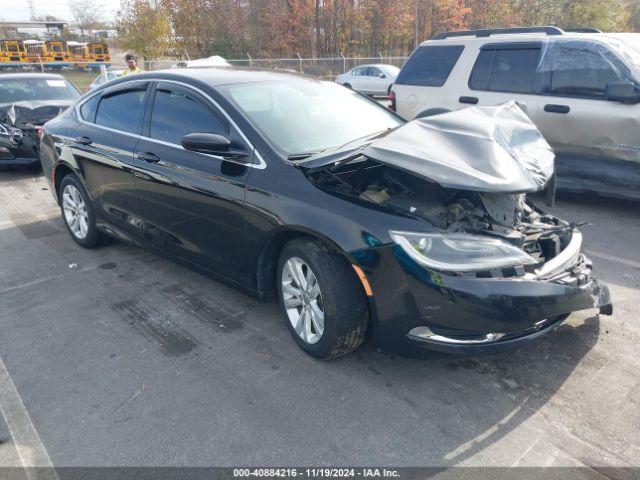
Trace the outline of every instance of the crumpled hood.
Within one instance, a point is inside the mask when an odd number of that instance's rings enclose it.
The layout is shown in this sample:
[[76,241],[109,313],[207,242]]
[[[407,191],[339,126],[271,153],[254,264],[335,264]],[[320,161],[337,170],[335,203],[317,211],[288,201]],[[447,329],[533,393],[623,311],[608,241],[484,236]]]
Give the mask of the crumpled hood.
[[24,128],[30,125],[41,125],[50,120],[58,115],[72,104],[74,100],[39,100],[37,101],[25,101],[0,104],[0,123],[13,126],[20,128]]
[[[489,107],[473,107],[411,121],[380,138],[372,141],[356,152],[352,150],[349,156],[363,155],[373,160],[409,171],[436,182],[446,188],[469,190],[481,192],[499,192],[510,193],[533,192],[543,189],[554,172],[554,153],[537,128],[516,102],[510,102],[499,106]],[[302,162],[302,166],[315,168],[322,164],[322,159],[312,157],[308,163]],[[330,154],[325,157],[326,165],[336,160],[336,156]]]

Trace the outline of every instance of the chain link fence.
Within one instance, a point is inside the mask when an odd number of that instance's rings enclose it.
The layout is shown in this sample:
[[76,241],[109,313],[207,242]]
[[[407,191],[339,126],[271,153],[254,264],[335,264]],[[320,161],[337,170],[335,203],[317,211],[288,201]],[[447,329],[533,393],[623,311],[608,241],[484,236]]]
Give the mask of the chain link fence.
[[[375,57],[351,57],[305,58],[301,57],[268,59],[247,57],[238,59],[228,59],[227,62],[234,67],[289,71],[326,79],[333,79],[338,75],[360,65],[379,63],[389,64],[401,67],[408,57],[400,56],[381,56]],[[89,90],[91,85],[101,74],[95,63],[81,62],[73,62],[72,64],[60,66],[49,63],[34,63],[15,65],[0,65],[0,72],[31,71],[62,74],[83,92]],[[175,60],[157,60],[140,62],[140,68],[147,71],[175,68],[180,61]],[[126,68],[123,61],[112,55],[113,60],[108,70],[117,73]]]

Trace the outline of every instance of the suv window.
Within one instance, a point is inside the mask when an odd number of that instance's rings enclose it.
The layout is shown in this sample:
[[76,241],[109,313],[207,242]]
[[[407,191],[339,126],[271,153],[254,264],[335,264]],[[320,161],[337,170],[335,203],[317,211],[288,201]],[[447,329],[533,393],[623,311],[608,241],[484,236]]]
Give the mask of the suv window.
[[227,124],[223,121],[191,93],[187,90],[179,87],[166,87],[161,85],[157,88],[153,106],[150,127],[150,137],[179,145],[183,137],[190,133],[201,132],[227,134],[229,130]]
[[142,125],[144,110],[144,102],[146,89],[129,90],[121,91],[102,97],[98,106],[95,119],[96,124],[132,133],[140,133]]
[[540,54],[540,47],[524,47],[522,48],[483,48],[478,55],[470,76],[469,87],[475,90],[486,90],[499,92],[522,93],[534,93],[534,82]]
[[549,68],[550,72],[550,78],[549,93],[560,95],[577,96],[591,98],[604,98],[606,87],[608,83],[624,81],[628,81],[627,77],[613,64],[611,58],[606,58],[602,51],[597,51],[588,44],[572,41],[574,42],[560,43],[556,44],[551,55]]
[[417,49],[408,60],[400,72],[395,83],[399,84],[421,86],[434,86],[438,87],[444,85],[452,70],[459,58],[464,48],[463,46],[422,46]]

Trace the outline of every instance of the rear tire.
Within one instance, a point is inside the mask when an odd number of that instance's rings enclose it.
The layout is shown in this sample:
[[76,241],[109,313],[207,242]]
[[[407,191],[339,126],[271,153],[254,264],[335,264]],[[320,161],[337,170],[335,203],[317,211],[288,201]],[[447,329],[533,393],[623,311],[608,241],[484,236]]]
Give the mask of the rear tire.
[[104,236],[96,228],[95,216],[91,200],[80,180],[73,174],[68,174],[61,181],[59,193],[59,201],[63,219],[69,233],[74,241],[84,248],[94,248],[102,243]]
[[[369,311],[365,297],[356,275],[348,261],[337,252],[317,241],[306,239],[297,239],[286,244],[281,253],[277,268],[277,284],[279,300],[287,325],[294,339],[303,350],[314,357],[324,359],[333,358],[350,353],[361,345],[365,339],[369,320]],[[317,291],[314,297],[314,291],[317,284]]]

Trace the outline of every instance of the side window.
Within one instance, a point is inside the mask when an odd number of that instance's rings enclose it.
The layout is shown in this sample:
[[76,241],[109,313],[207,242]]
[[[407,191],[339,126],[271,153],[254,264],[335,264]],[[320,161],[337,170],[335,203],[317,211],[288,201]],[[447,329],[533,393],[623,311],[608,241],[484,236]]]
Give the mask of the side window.
[[604,98],[607,84],[622,81],[630,81],[627,77],[616,65],[612,53],[607,51],[602,46],[599,51],[592,46],[581,42],[574,42],[565,44],[559,43],[554,46],[550,61],[550,78],[549,93],[560,95],[577,96],[589,98]]
[[498,92],[521,93],[533,93],[540,54],[540,48],[510,48],[482,49],[477,58],[471,73],[469,81],[469,88],[476,90],[485,90]]
[[151,118],[150,137],[179,145],[183,136],[191,133],[200,132],[228,134],[229,130],[228,124],[206,106],[191,93],[181,88],[159,86],[156,91]]
[[358,67],[352,71],[352,75],[356,76],[360,76],[364,74],[364,70],[366,70],[362,67]]
[[379,75],[381,72],[378,68],[374,67],[369,67],[367,73],[368,76],[375,77],[379,76]]
[[90,99],[83,104],[80,108],[80,114],[83,120],[93,123],[95,118],[96,109],[100,100],[100,95],[95,95]]
[[121,91],[102,97],[99,103],[95,119],[96,124],[132,133],[140,133],[142,125],[144,110],[144,102],[146,89],[129,90]]
[[490,91],[524,93],[533,93],[534,79],[538,62],[540,51],[539,49],[510,49],[508,50],[496,50],[494,58],[493,67],[489,87]]
[[474,90],[489,90],[489,85],[491,77],[491,72],[493,65],[495,50],[480,50],[470,76],[469,87]]
[[464,48],[463,46],[422,46],[417,49],[408,60],[400,72],[395,83],[399,84],[421,86],[443,86],[459,58]]

